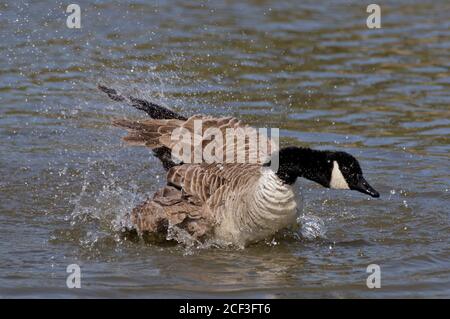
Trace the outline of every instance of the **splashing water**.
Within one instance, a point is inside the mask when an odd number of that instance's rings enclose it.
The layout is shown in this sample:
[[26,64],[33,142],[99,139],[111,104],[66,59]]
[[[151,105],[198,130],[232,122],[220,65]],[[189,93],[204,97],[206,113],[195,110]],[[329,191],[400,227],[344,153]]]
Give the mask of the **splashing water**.
[[104,170],[98,170],[98,165],[105,165],[100,161],[92,161],[84,173],[83,180],[80,193],[70,200],[70,204],[74,206],[72,211],[65,218],[70,224],[73,229],[80,228],[85,235],[79,239],[81,246],[90,247],[101,239],[113,237],[116,242],[121,241],[120,236],[116,236],[123,227],[125,219],[125,215],[131,211],[137,204],[143,200],[144,196],[138,192],[138,187],[135,183],[131,182],[124,186],[119,184],[120,181],[118,177],[109,176]]
[[312,240],[320,238],[326,238],[326,227],[324,221],[319,217],[314,215],[306,214],[301,215],[303,216],[298,217],[297,221],[300,226],[299,232],[303,238],[308,240]]
[[[74,207],[70,214],[66,216],[65,220],[70,222],[72,228],[80,228],[84,234],[79,240],[80,246],[91,248],[102,239],[112,238],[119,244],[123,239],[119,234],[126,229],[133,229],[126,215],[148,196],[138,191],[138,185],[130,180],[126,185],[119,185],[120,179],[108,174],[102,169],[97,169],[105,165],[104,161],[91,161],[84,174],[80,192],[70,202]],[[190,255],[197,249],[222,248],[230,247],[230,243],[209,240],[201,242],[194,238],[187,232],[174,225],[169,225],[166,239],[181,244],[185,250],[185,254]],[[282,238],[313,240],[326,237],[326,228],[323,220],[319,217],[310,213],[301,215],[297,219],[300,228],[297,233]],[[276,245],[280,242],[272,238],[272,240],[265,243],[270,246]]]

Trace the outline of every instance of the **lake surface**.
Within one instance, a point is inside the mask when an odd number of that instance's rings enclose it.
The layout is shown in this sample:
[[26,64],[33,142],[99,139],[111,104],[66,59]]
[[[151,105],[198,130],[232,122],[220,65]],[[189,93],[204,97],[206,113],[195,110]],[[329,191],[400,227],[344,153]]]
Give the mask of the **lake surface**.
[[[359,1],[252,1],[200,2],[179,0],[115,4],[105,1],[76,1],[82,8],[81,29],[67,29],[65,7],[52,1],[29,2],[1,1],[0,15],[0,297],[67,297],[217,297],[316,298],[450,297],[450,169],[450,1],[378,1],[382,10],[382,29],[368,29],[366,7]],[[347,151],[359,159],[368,181],[381,193],[381,199],[372,199],[360,193],[325,189],[306,180],[300,184],[305,206],[300,214],[303,236],[298,239],[278,239],[240,250],[157,245],[123,240],[115,228],[119,218],[164,183],[164,169],[147,149],[125,147],[120,139],[125,133],[109,124],[114,117],[145,118],[145,114],[110,100],[95,89],[99,81],[162,104],[185,114],[234,115],[257,127],[279,127],[283,144]],[[66,288],[66,266],[77,263],[81,268],[81,289]],[[367,289],[367,265],[378,264],[381,270],[381,289]]]

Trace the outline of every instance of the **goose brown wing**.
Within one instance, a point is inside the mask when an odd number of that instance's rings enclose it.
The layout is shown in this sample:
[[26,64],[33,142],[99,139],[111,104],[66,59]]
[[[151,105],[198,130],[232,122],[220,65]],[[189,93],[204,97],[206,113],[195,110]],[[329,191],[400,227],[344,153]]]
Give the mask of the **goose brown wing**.
[[241,188],[248,183],[249,180],[257,180],[260,176],[261,172],[261,168],[258,164],[232,163],[215,163],[211,164],[188,164],[172,167],[167,174],[167,179],[168,185],[172,185],[186,193],[197,198],[204,203],[220,189],[225,188],[231,191]]
[[154,239],[166,239],[169,227],[173,227],[173,229],[180,229],[185,231],[194,238],[199,240],[206,236],[211,229],[213,224],[209,216],[207,216],[202,208],[203,203],[194,196],[188,196],[179,189],[170,186],[166,186],[154,194],[153,198],[146,201],[132,210],[129,216],[129,220],[133,228],[137,230],[140,234],[150,235]]
[[[208,143],[218,143],[211,152],[214,162],[237,162],[262,164],[267,160],[271,153],[277,149],[273,141],[253,128],[232,117],[213,118],[209,116],[195,115],[185,121],[177,119],[163,119],[131,120],[121,119],[113,121],[114,125],[126,129],[129,134],[122,139],[129,144],[145,146],[154,149],[163,147],[170,151],[176,147],[183,150],[189,150],[191,155],[187,162],[185,157],[180,157],[175,153],[171,153],[178,161],[194,163],[195,158],[194,153],[200,151],[200,161],[209,161],[203,157]],[[179,134],[187,134],[182,138]]]
[[128,217],[132,225],[139,233],[144,233],[165,239],[169,227],[174,227],[185,231],[195,238],[200,240],[212,230],[216,222],[213,208],[220,205],[230,192],[245,192],[248,185],[260,177],[260,166],[256,164],[185,164],[170,168],[167,174],[168,185],[157,192],[153,197],[134,209]]

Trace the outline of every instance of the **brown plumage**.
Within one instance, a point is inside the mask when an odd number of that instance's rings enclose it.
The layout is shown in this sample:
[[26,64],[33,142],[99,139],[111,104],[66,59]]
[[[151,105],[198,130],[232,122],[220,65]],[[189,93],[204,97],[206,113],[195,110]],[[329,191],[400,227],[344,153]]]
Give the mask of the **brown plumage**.
[[[126,129],[129,133],[122,139],[129,144],[149,147],[159,157],[167,171],[167,185],[155,193],[153,197],[135,208],[127,217],[132,226],[138,233],[149,235],[154,238],[165,238],[169,229],[174,227],[187,233],[196,240],[211,238],[239,245],[244,245],[259,238],[261,234],[274,232],[272,228],[264,225],[266,217],[251,213],[259,209],[255,204],[255,196],[266,196],[259,194],[261,186],[258,182],[262,176],[262,165],[276,148],[267,138],[267,152],[261,156],[253,146],[260,141],[252,140],[248,137],[232,149],[228,140],[224,140],[222,151],[225,159],[234,163],[205,163],[202,157],[201,163],[195,164],[182,163],[183,158],[171,158],[170,152],[178,141],[173,140],[172,135],[175,129],[183,129],[191,134],[192,139],[182,140],[181,144],[191,148],[190,162],[193,162],[195,147],[200,146],[201,152],[210,141],[200,139],[198,145],[194,144],[196,134],[202,136],[210,128],[217,128],[224,138],[231,128],[231,133],[236,134],[237,138],[257,131],[232,117],[215,118],[210,116],[196,115],[186,118],[180,115],[167,118],[136,120],[119,119],[112,121],[115,126]],[[126,98],[111,88],[99,87],[116,101],[129,101],[134,106],[136,99],[132,97]],[[157,104],[147,103],[143,106],[151,109],[136,108],[145,110],[149,114],[160,114]],[[292,220],[290,215],[286,221],[274,222],[275,228],[281,227]],[[244,163],[235,163],[243,160],[237,157],[238,152],[245,149]],[[201,120],[202,131],[196,131],[195,120]],[[165,115],[176,114],[164,108]],[[287,201],[291,201],[290,188]],[[244,236],[239,235],[241,231],[246,231]],[[289,203],[291,211],[293,206]],[[281,184],[274,187],[282,187]]]
[[146,233],[155,236],[159,234],[165,236],[169,226],[175,226],[186,231],[196,239],[201,240],[213,235],[214,226],[218,222],[217,217],[218,208],[225,205],[225,199],[235,193],[242,193],[248,191],[248,184],[260,178],[260,166],[249,164],[200,164],[196,165],[184,164],[170,168],[167,174],[167,185],[153,195],[153,197],[134,209],[129,216],[131,222],[139,233]]
[[[275,147],[270,139],[263,141],[257,137],[257,130],[232,117],[215,118],[210,116],[198,115],[194,115],[185,120],[171,119],[157,120],[153,119],[139,120],[135,121],[123,119],[118,119],[113,121],[113,125],[127,129],[128,135],[122,139],[127,143],[131,145],[138,145],[156,149],[163,147],[172,150],[177,145],[186,149],[190,149],[190,163],[195,162],[194,152],[197,150],[202,154],[206,146],[211,143],[211,139],[206,137],[212,129],[217,129],[217,133],[220,133],[223,138],[223,148],[217,150],[214,154],[222,154],[223,162],[239,162],[263,164],[275,149]],[[189,131],[191,139],[180,139],[176,132],[184,133]],[[257,143],[265,144],[267,148],[266,153],[258,153],[258,149],[261,152],[266,149],[256,147]],[[196,121],[201,124],[201,128],[196,129]],[[245,136],[245,141],[239,142],[237,139]],[[239,159],[238,154],[245,154],[245,158]],[[171,154],[177,159],[182,162],[183,158],[176,158],[176,154]],[[228,136],[232,137],[233,146],[232,147]],[[199,158],[199,162],[205,162],[205,158]],[[251,140],[252,133],[255,137],[255,140]],[[200,138],[205,135],[204,139]]]
[[[208,164],[204,163],[175,165],[174,163],[163,165],[168,169],[167,176],[167,186],[155,193],[152,198],[134,209],[129,216],[131,222],[139,233],[146,234],[153,238],[165,236],[169,227],[176,227],[185,231],[191,236],[199,240],[214,236],[214,228],[218,221],[218,212],[226,199],[233,193],[242,193],[248,191],[248,181],[256,182],[260,176],[261,159],[254,164],[246,163],[236,163]],[[226,128],[241,129],[248,129],[241,122],[232,117],[220,118],[215,118],[207,116],[195,115],[185,121],[174,119],[156,120],[150,119],[135,121],[120,119],[113,122],[115,126],[127,129],[128,133],[123,139],[127,144],[145,146],[157,151],[162,149],[171,150],[175,144],[171,137],[172,132],[178,128],[185,128],[194,135],[194,120],[202,120],[203,132],[212,127],[217,127],[225,135]],[[245,145],[247,163],[250,158],[250,149],[247,141]],[[191,161],[193,161],[194,145],[186,145],[191,148]],[[234,161],[237,161],[238,148],[234,148]],[[202,141],[201,150],[205,147],[209,141]],[[223,150],[226,157],[227,144],[225,143]],[[160,157],[163,163],[168,163]]]

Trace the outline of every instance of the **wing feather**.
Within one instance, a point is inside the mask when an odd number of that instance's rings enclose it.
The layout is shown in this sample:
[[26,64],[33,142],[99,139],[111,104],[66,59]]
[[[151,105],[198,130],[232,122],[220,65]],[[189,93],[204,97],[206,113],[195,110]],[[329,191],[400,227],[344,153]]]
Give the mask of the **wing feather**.
[[191,196],[189,197],[185,196],[182,191],[174,187],[166,186],[160,190],[150,199],[133,209],[129,216],[130,221],[133,226],[140,234],[149,235],[153,238],[160,238],[165,240],[170,226],[186,231],[195,238],[200,240],[210,231],[213,224],[209,219],[202,208],[202,203]]
[[[217,128],[222,135],[223,146],[219,150],[220,144],[215,150],[214,154],[223,154],[222,159],[214,157],[214,161],[219,162],[228,162],[255,163],[262,164],[267,161],[273,151],[277,150],[277,147],[269,137],[267,140],[266,149],[262,148],[262,141],[258,131],[251,127],[232,117],[215,118],[210,116],[194,115],[189,118],[185,121],[177,119],[150,119],[133,121],[125,119],[114,120],[113,125],[124,128],[128,131],[128,135],[124,137],[124,141],[131,145],[138,145],[153,148],[166,147],[172,150],[176,145],[181,149],[186,150],[191,149],[191,163],[194,162],[193,152],[200,149],[202,154],[208,144],[212,142],[210,135],[208,138],[207,130],[211,128]],[[191,138],[173,139],[172,134],[176,129],[183,129],[189,132]],[[196,132],[195,121],[201,120],[202,132]],[[251,139],[251,134],[258,136],[256,141]],[[193,138],[194,134],[203,134],[197,138]],[[194,145],[194,142],[200,141],[200,145]],[[178,158],[181,162],[184,158]],[[244,139],[238,140],[243,137]]]

